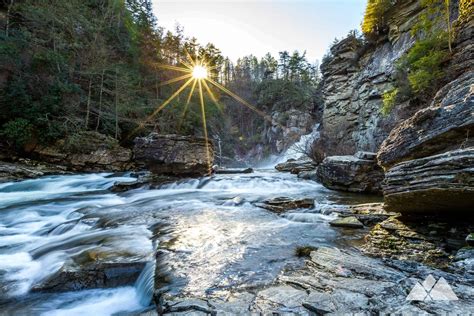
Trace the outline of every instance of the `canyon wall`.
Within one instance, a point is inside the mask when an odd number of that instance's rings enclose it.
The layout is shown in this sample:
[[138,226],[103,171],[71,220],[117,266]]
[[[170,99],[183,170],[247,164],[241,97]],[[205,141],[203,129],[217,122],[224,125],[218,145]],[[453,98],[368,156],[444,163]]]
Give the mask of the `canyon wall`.
[[418,0],[409,0],[398,3],[391,11],[388,16],[388,32],[371,44],[367,43],[355,36],[349,36],[331,47],[329,56],[324,59],[321,68],[323,79],[322,92],[324,103],[324,107],[321,125],[321,136],[314,146],[317,160],[322,160],[325,156],[340,155],[350,155],[360,150],[376,152],[380,145],[397,123],[411,116],[416,110],[416,106],[407,102],[399,105],[386,117],[381,114],[382,96],[384,92],[393,88],[396,61],[401,57],[411,48],[415,41],[411,34],[411,30],[416,22],[422,9]]

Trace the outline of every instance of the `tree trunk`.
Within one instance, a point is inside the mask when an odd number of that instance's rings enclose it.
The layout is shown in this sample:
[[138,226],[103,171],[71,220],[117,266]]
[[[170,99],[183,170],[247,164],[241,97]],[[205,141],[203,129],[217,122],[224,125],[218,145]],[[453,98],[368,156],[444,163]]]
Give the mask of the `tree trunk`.
[[448,45],[450,53],[452,53],[452,33],[450,17],[450,0],[445,0],[446,10],[446,14],[448,37]]
[[85,127],[87,129],[89,124],[90,108],[91,97],[92,87],[92,75],[89,80],[88,95],[86,110]]
[[118,71],[116,68],[115,75],[115,114],[115,139],[118,139]]
[[100,121],[102,109],[102,104],[103,90],[104,76],[105,70],[103,70],[101,74],[100,95],[99,93],[99,106],[97,118],[96,126],[95,130],[98,131],[100,125]]

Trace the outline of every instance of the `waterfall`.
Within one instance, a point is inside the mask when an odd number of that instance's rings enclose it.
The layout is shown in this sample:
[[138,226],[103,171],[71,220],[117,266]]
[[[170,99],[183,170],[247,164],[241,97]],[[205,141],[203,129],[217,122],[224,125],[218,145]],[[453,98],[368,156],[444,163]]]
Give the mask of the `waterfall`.
[[135,283],[134,287],[135,287],[140,304],[144,306],[149,306],[151,302],[154,290],[154,285],[155,269],[156,265],[154,259],[146,264],[143,270]]
[[289,159],[300,159],[305,158],[306,152],[310,151],[312,143],[319,138],[320,134],[319,129],[320,124],[315,124],[311,133],[301,136],[298,142],[297,142],[292,145],[278,158],[277,163],[285,162]]

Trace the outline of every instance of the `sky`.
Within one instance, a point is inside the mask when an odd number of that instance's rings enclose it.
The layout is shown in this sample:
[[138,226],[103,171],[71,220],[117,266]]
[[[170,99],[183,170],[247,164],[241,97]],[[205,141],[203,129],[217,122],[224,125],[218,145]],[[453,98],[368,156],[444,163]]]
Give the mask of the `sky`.
[[292,52],[296,50],[305,51],[309,61],[313,62],[322,58],[335,38],[343,38],[351,29],[360,29],[366,0],[153,0],[154,12],[158,19],[158,24],[168,30],[173,30],[178,23],[184,27],[184,34],[189,37],[196,37],[201,44],[212,43],[222,51],[223,55],[235,60],[240,57],[252,54],[260,58],[268,52],[278,58],[278,52],[285,50]]

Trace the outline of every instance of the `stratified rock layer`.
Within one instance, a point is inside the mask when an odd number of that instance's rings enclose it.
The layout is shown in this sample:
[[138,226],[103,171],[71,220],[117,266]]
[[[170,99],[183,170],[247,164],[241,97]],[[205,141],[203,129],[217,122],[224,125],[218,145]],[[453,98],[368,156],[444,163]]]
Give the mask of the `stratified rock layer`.
[[430,212],[441,211],[450,213],[454,211],[461,211],[472,212],[474,208],[474,148],[469,148],[413,160],[400,163],[394,166],[386,173],[383,188],[385,199],[385,208],[390,211],[407,212]]
[[325,186],[330,189],[352,192],[381,193],[381,183],[384,177],[383,170],[377,164],[373,158],[375,154],[369,155],[369,153],[359,152],[354,156],[333,156],[325,158],[322,164],[320,164],[317,170],[318,180]]
[[389,137],[384,141],[378,153],[378,161],[385,169],[399,162],[428,156],[463,147],[474,146],[473,134],[474,136],[474,71],[470,71],[448,84],[439,91],[430,107],[420,110],[412,117],[403,122],[391,132]]
[[94,132],[82,132],[73,138],[65,139],[59,141],[52,146],[36,148],[33,153],[38,160],[53,164],[64,166],[73,171],[103,171],[105,170],[118,171],[130,170],[133,166],[132,157],[132,151],[119,145],[118,141],[108,136]]
[[[136,138],[133,153],[134,151],[135,161],[138,166],[149,168],[153,173],[160,174],[183,176],[202,175],[208,174],[213,163],[214,157],[212,142],[208,142],[208,147],[205,139],[187,136],[171,135],[160,135],[156,133],[152,133],[146,137]],[[207,152],[208,148],[209,154]]]
[[380,145],[397,123],[411,116],[415,109],[407,102],[396,107],[389,116],[385,117],[380,112],[383,103],[382,96],[384,92],[393,89],[396,62],[411,48],[414,42],[411,30],[421,10],[420,2],[416,0],[397,1],[396,9],[390,11],[387,21],[389,31],[387,35],[380,38],[376,45],[367,45],[361,40],[353,36],[349,36],[331,47],[330,54],[324,60],[321,66],[322,78],[322,95],[324,103],[324,108],[321,125],[321,135],[314,145],[316,158],[321,161],[327,156],[346,155],[354,154],[358,150],[377,151]]

